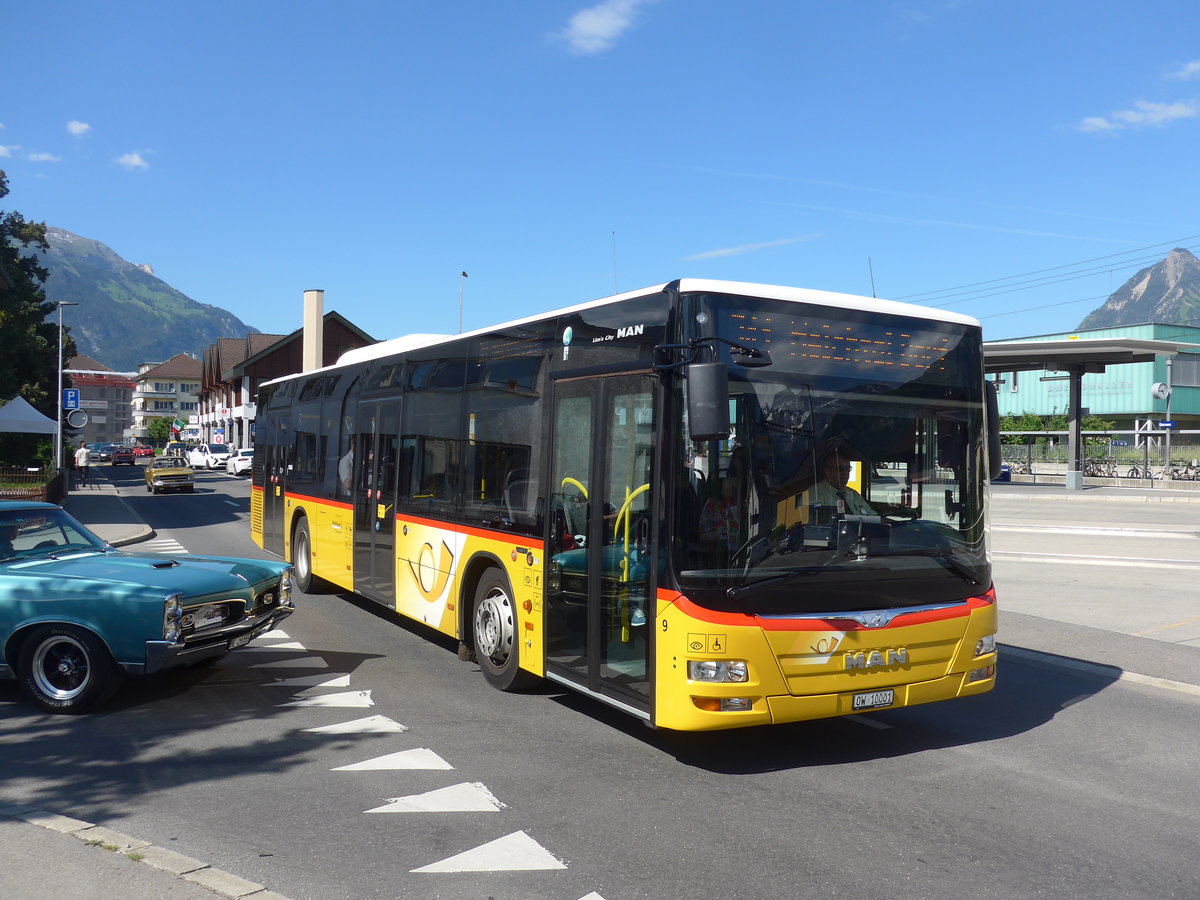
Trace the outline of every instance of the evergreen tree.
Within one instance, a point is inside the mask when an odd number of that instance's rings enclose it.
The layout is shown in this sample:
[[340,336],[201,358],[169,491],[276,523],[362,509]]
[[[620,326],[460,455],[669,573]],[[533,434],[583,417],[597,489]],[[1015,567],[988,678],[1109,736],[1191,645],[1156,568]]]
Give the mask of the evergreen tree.
[[[4,350],[5,363],[0,368],[0,403],[20,395],[39,411],[53,419],[58,416],[58,330],[55,304],[47,301],[43,288],[48,272],[38,262],[34,252],[48,250],[45,223],[28,222],[20,213],[0,210],[0,345]],[[26,465],[39,458],[45,464],[53,461],[53,442],[42,435],[0,434],[0,465]],[[75,343],[64,331],[63,362],[76,354]],[[0,169],[0,200],[9,194],[7,174]]]

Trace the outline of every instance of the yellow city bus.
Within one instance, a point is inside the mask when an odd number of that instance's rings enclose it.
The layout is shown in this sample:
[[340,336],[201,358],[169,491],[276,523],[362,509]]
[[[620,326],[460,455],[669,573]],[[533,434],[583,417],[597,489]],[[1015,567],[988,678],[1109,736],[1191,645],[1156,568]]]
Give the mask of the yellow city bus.
[[981,694],[995,685],[997,613],[986,539],[987,484],[1000,465],[994,393],[984,380],[981,328],[969,317],[905,304],[790,287],[685,279],[455,336],[411,335],[348,352],[333,366],[268,382],[258,390],[251,519],[254,542],[293,563],[302,590],[353,591],[456,639],[493,686],[513,691],[545,678],[666,729],[706,730],[798,721]]

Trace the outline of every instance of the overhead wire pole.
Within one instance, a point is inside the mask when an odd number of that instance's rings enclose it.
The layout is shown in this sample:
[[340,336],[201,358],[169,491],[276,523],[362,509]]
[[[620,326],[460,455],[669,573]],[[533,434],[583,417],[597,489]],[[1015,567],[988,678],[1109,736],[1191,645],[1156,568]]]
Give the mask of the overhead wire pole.
[[468,276],[466,272],[460,270],[460,287],[459,310],[458,334],[462,334],[463,314],[463,290],[465,282]]

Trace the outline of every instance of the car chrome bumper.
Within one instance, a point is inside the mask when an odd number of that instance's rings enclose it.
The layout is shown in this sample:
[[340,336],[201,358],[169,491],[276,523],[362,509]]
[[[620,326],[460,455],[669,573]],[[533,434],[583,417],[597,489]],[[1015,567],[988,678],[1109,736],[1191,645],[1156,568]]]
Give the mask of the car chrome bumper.
[[209,634],[181,643],[174,643],[160,640],[146,642],[145,664],[121,663],[121,668],[128,674],[148,674],[225,655],[238,647],[243,646],[261,634],[271,630],[295,611],[294,605],[287,604],[278,606],[244,618],[235,624],[227,626]]

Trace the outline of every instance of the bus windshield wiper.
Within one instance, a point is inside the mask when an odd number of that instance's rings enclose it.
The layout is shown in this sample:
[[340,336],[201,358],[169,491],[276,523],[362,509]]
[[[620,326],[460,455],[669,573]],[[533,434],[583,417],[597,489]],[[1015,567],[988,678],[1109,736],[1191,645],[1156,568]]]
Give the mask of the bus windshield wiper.
[[982,584],[971,569],[959,561],[952,550],[948,548],[909,548],[909,549],[889,551],[877,551],[871,554],[872,557],[889,557],[908,556],[927,557],[936,561],[944,567],[958,575],[971,584],[976,585]]

